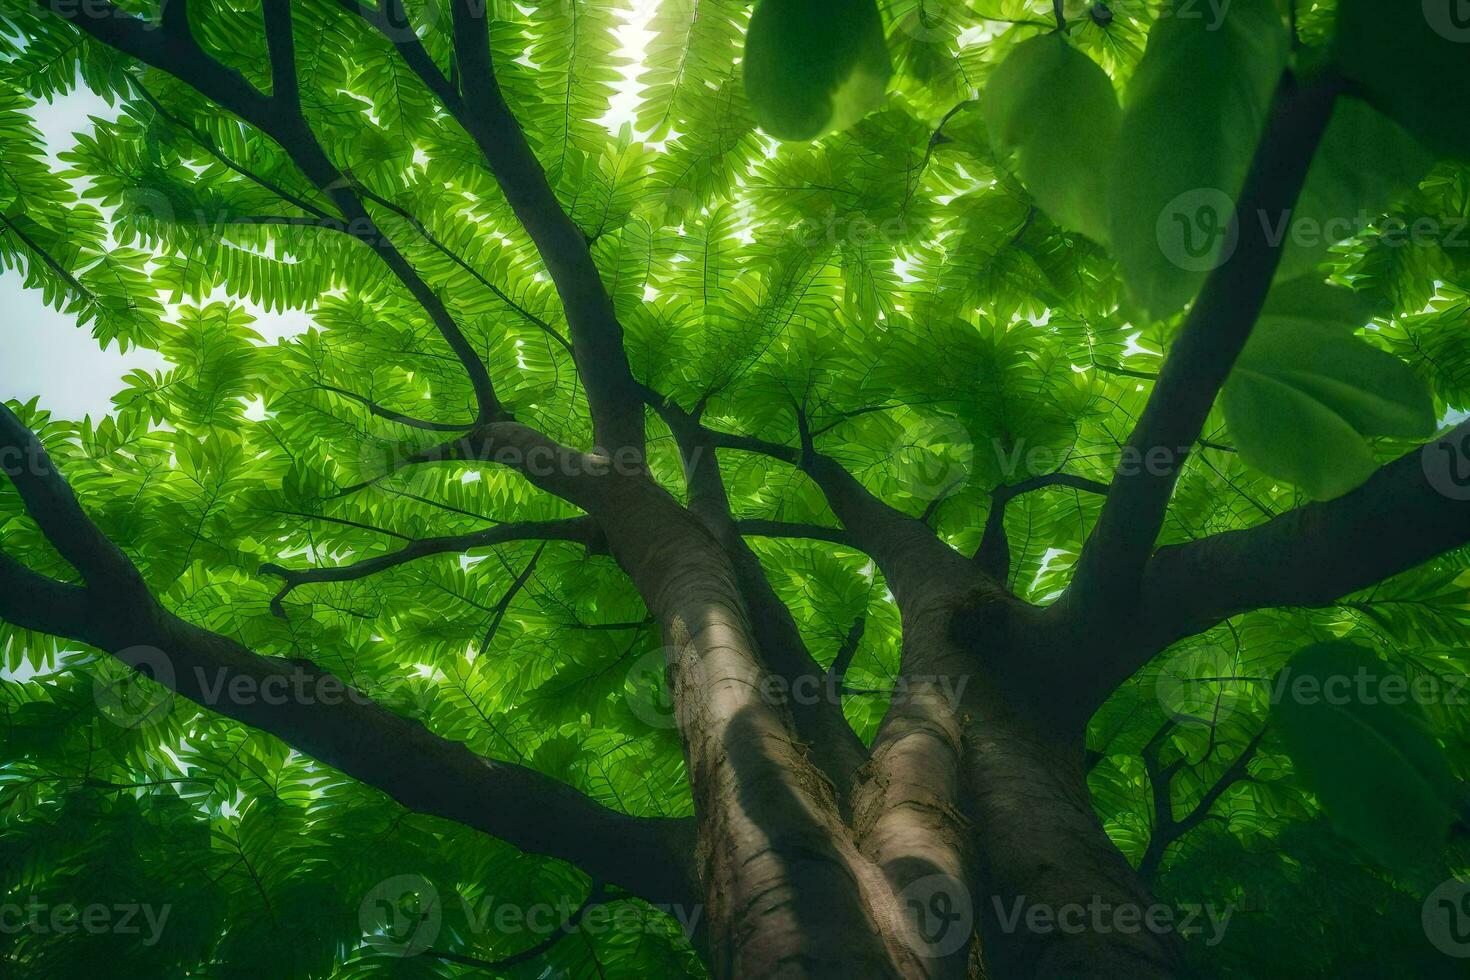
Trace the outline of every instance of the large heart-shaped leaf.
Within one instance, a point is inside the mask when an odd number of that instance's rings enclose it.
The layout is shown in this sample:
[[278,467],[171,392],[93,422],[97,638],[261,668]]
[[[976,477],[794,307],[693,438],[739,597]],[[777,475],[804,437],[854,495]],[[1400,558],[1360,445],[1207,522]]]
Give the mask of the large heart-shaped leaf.
[[1369,99],[1436,153],[1470,159],[1470,4],[1463,0],[1339,0],[1335,56],[1342,71],[1364,91]]
[[1177,0],[1166,7],[1149,36],[1146,52],[1129,86],[1118,145],[1109,178],[1111,243],[1127,282],[1142,305],[1158,318],[1175,313],[1196,294],[1207,273],[1229,256],[1234,200],[1241,188],[1264,125],[1271,99],[1288,60],[1288,34],[1274,0],[1235,0],[1217,16],[1191,0]]
[[1108,241],[1107,180],[1121,115],[1110,79],[1098,65],[1058,35],[1046,35],[1021,43],[989,79],[982,101],[992,140],[1000,150],[1015,148],[1020,179],[1044,211],[1060,225],[1079,231],[1100,242]]
[[1435,163],[1432,156],[1400,126],[1369,105],[1357,99],[1339,99],[1300,196],[1283,231],[1285,238],[1278,278],[1285,280],[1304,274],[1316,264],[1333,244],[1364,233],[1399,193],[1416,185]]
[[1289,662],[1273,683],[1271,721],[1302,778],[1319,799],[1336,829],[1377,860],[1392,868],[1413,868],[1434,857],[1444,847],[1453,816],[1454,782],[1440,745],[1427,733],[1421,714],[1411,699],[1416,686],[1393,672],[1369,650],[1347,642],[1335,641],[1306,647]]
[[747,33],[743,66],[746,91],[761,128],[782,140],[810,140],[827,132],[845,129],[877,107],[883,99],[892,68],[883,33],[882,20],[874,0],[761,0],[753,13]]
[[1222,410],[1241,456],[1250,466],[1296,485],[1322,500],[1339,496],[1359,486],[1378,466],[1366,438],[1372,436],[1426,437],[1433,433],[1435,418],[1429,388],[1404,362],[1354,336],[1354,330],[1368,318],[1362,310],[1356,317],[1350,291],[1312,284],[1290,285],[1267,305],[1222,394]]

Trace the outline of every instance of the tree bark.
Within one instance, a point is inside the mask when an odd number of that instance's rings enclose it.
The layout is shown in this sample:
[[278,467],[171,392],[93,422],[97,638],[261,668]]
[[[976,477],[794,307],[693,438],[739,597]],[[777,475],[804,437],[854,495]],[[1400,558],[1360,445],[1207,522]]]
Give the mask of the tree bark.
[[1050,978],[1103,977],[1164,978],[1180,976],[1181,950],[1178,937],[1168,930],[1154,931],[1139,925],[1158,904],[1104,830],[1093,809],[1086,783],[1082,738],[1059,737],[1014,710],[1011,700],[985,684],[976,684],[965,701],[966,729],[965,777],[974,820],[980,891],[979,922],[988,964],[995,976]]
[[[452,459],[505,463],[588,516],[416,542],[395,553],[328,570],[265,569],[296,585],[359,578],[410,560],[528,537],[606,544],[660,625],[695,812],[696,844],[688,821],[647,821],[609,810],[535,771],[479,756],[363,699],[340,705],[219,702],[200,679],[336,682],[312,663],[264,657],[163,610],[121,550],[101,534],[13,414],[0,408],[0,442],[45,465],[7,470],[31,515],[83,584],[50,580],[0,552],[0,614],[16,624],[93,644],[136,669],[141,645],[168,654],[177,691],[384,790],[408,807],[456,820],[533,852],[554,855],[653,901],[703,902],[714,977],[959,978],[987,968],[995,977],[1178,977],[1182,950],[1146,887],[1105,833],[1090,804],[1082,749],[1088,716],[1120,683],[1170,643],[1247,608],[1326,600],[1422,562],[1470,538],[1470,510],[1442,492],[1418,456],[1388,466],[1357,492],[1242,531],[1155,550],[1176,477],[1267,295],[1280,253],[1249,220],[1235,256],[1210,277],[1172,350],[1128,448],[1172,452],[1164,472],[1120,474],[1108,488],[1060,473],[996,492],[988,530],[973,561],[958,554],[923,522],[880,501],[837,461],[819,452],[800,412],[800,448],[710,431],[633,379],[615,312],[583,233],[561,206],[495,81],[483,4],[453,0],[454,81],[446,77],[412,32],[388,29],[402,7],[338,3],[378,29],[475,142],[535,245],[561,298],[598,445],[643,456],[645,403],[663,413],[685,454],[690,503],[683,507],[644,470],[586,476],[607,453],[573,450],[505,417],[486,369],[435,291],[372,223],[361,196],[326,155],[301,109],[289,3],[265,2],[273,89],[268,96],[209,55],[191,35],[184,0],[168,5],[160,31],[104,0],[97,17],[55,0],[46,5],[100,41],[178,77],[276,141],[423,308],[464,368],[479,411],[472,427],[419,422],[347,392],[380,417],[433,430],[468,432],[415,463]],[[826,680],[740,532],[791,532],[860,549],[877,561],[903,618],[899,685],[871,749],[860,744],[836,703],[797,707],[769,697],[769,678]],[[1046,610],[1010,594],[1003,508],[1007,496],[1053,483],[1108,495],[1064,600]],[[1240,203],[1241,217],[1291,208],[1341,87],[1330,75],[1303,86],[1286,76]],[[736,520],[725,497],[713,448],[766,454],[796,466],[818,485],[843,528]],[[1426,449],[1457,460],[1470,454],[1470,428]]]
[[764,695],[766,672],[755,642],[735,570],[713,533],[651,480],[637,477],[610,481],[592,512],[607,529],[611,553],[629,575],[662,627],[700,838],[698,859],[711,928],[712,972],[717,977],[921,977],[927,974],[901,940],[896,904],[880,872],[859,852],[841,818],[834,789],[794,735],[788,712]]

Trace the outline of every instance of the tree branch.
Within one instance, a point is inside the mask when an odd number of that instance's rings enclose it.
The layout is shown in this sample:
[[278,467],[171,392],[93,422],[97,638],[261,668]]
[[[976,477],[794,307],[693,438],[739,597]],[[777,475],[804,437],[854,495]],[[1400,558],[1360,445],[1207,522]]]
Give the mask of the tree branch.
[[603,883],[595,882],[587,897],[552,934],[523,951],[491,961],[445,951],[427,950],[426,955],[433,958],[462,965],[472,966],[487,970],[503,970],[538,958],[548,952],[558,943],[573,932],[581,921],[592,908],[617,900],[618,896],[610,895]]
[[360,18],[393,44],[410,68],[435,95],[452,115],[458,116],[464,111],[458,92],[434,62],[415,33],[400,0],[383,0],[381,7],[363,3],[358,0],[338,0],[338,4],[346,11]]
[[317,387],[354,401],[366,407],[372,415],[410,427],[428,431],[445,432],[468,432],[471,426],[434,422],[420,419],[389,409],[362,395],[327,384],[318,384]]
[[359,2],[338,0],[344,7],[371,24],[388,39],[478,145],[513,211],[531,237],[560,296],[568,320],[576,365],[587,389],[597,445],[609,451],[630,446],[642,451],[644,444],[644,412],[639,389],[632,376],[623,342],[623,333],[583,232],[564,211],[498,86],[489,52],[486,5],[472,0],[454,0],[452,6],[457,75],[463,94],[456,93],[402,21],[398,26]]
[[272,98],[284,105],[300,105],[299,83],[295,61],[295,45],[290,7],[290,0],[262,0],[266,39],[272,74]]
[[850,534],[842,529],[807,523],[790,522],[753,518],[736,519],[736,527],[741,535],[756,537],[809,539],[828,542],[848,547],[855,547]]
[[271,609],[279,617],[286,618],[283,602],[296,588],[310,584],[359,580],[425,557],[444,554],[464,554],[477,549],[526,540],[579,542],[590,547],[598,540],[597,526],[590,517],[582,517],[556,521],[500,524],[494,527],[467,534],[418,540],[397,551],[343,566],[291,569],[272,563],[261,564],[260,573],[281,577],[286,583],[271,603]]
[[[0,405],[0,456],[31,517],[86,581],[86,588],[51,581],[0,553],[0,617],[21,626],[95,646],[132,668],[152,666],[156,681],[203,707],[276,736],[303,753],[383,791],[409,809],[453,820],[501,839],[528,852],[556,857],[654,902],[690,900],[691,884],[686,871],[694,841],[689,821],[636,818],[603,807],[568,786],[529,768],[479,756],[462,744],[439,737],[419,723],[391,713],[311,661],[261,656],[230,639],[183,621],[162,607],[118,548],[89,520],[40,443],[4,405]],[[234,690],[303,692],[301,697],[233,697]]]
[[1335,500],[1310,504],[1246,530],[1226,532],[1188,543],[1161,548],[1150,562],[1144,580],[1140,620],[1146,644],[1157,649],[1211,627],[1236,614],[1260,608],[1325,605],[1470,542],[1470,491],[1455,481],[1470,469],[1470,425],[1467,421],[1441,437],[1381,468],[1363,486]]
[[1140,753],[1150,782],[1154,813],[1154,827],[1137,871],[1148,882],[1154,878],[1169,847],[1204,822],[1209,816],[1214,805],[1229,788],[1247,777],[1249,764],[1254,757],[1265,734],[1264,727],[1255,734],[1236,758],[1207,790],[1186,816],[1175,819],[1173,807],[1173,782],[1176,775],[1185,768],[1193,768],[1183,756],[1166,765],[1160,763],[1160,751],[1164,742],[1177,726],[1170,720],[1156,732]]
[[448,258],[521,317],[548,335],[570,354],[572,350],[570,342],[544,319],[532,313],[518,303],[460,256],[450,249],[408,210],[360,185],[355,188],[363,197],[387,209],[409,223],[427,243]]
[[[869,491],[838,462],[816,451],[803,414],[797,412],[804,447],[798,449],[752,437],[719,432],[695,423],[711,446],[768,456],[797,466],[817,484],[844,527],[848,541],[839,542],[868,553],[878,564],[897,595],[902,590],[918,592],[947,570],[952,582],[974,577],[974,569],[924,523],[888,505]],[[644,398],[659,411],[666,411],[664,397],[644,386]]]
[[110,0],[94,0],[81,4],[57,0],[42,0],[43,5],[55,15],[71,23],[98,41],[187,82],[208,98],[264,130],[276,111],[273,100],[253,87],[242,75],[214,59],[198,43],[189,29],[187,3],[175,0],[163,5],[162,29],[127,13]]
[[134,87],[156,114],[170,124],[182,130],[212,157],[227,168],[279,197],[284,201],[317,218],[321,222],[329,222],[338,220],[317,206],[286,190],[278,184],[263,177],[229,157],[206,135],[182,119],[174,115],[138,80],[134,80]]
[[[130,560],[85,515],[70,488],[39,441],[4,403],[0,401],[0,470],[17,489],[25,507],[57,552],[78,572],[89,587],[130,590],[142,589],[142,579]],[[39,589],[40,583],[30,582],[30,587]],[[61,600],[59,592],[53,598]]]
[[1096,615],[1120,622],[1135,606],[1143,570],[1157,539],[1177,477],[1227,376],[1246,341],[1263,306],[1280,259],[1281,243],[1271,239],[1264,216],[1288,213],[1296,201],[1343,83],[1330,73],[1300,87],[1289,73],[1278,88],[1269,120],[1231,221],[1239,240],[1232,256],[1210,274],[1169,354],[1145,408],[1125,448],[1125,459],[1146,461],[1146,465],[1120,466],[1098,521],[1080,557],[1074,581],[1061,605],[1079,618]]
[[[732,518],[715,448],[694,416],[666,399],[657,404],[659,413],[673,433],[685,466],[690,499],[689,508],[705,524],[729,557],[741,597],[747,609],[756,646],[766,669],[783,680],[788,691],[797,692],[824,680],[827,676],[812,656],[791,613],[775,591],[757,557],[745,542],[738,524]],[[809,744],[812,760],[833,783],[842,814],[850,814],[853,777],[868,758],[866,749],[843,715],[838,685],[825,685],[815,699],[796,697],[787,702],[798,735]]]
[[1107,495],[1108,485],[1083,477],[1059,472],[1035,477],[1014,485],[996,487],[991,494],[991,505],[980,545],[972,559],[990,576],[1000,582],[1009,584],[1011,554],[1004,523],[1005,510],[1009,501],[1020,495],[1051,486],[1061,486],[1084,492]]
[[47,7],[94,38],[149,65],[174,75],[225,109],[237,114],[279,144],[308,179],[334,203],[358,238],[373,249],[424,310],[466,370],[479,408],[478,423],[505,417],[484,364],[440,298],[379,229],[341,173],[329,159],[304,118],[294,82],[294,64],[288,69],[283,60],[295,49],[289,38],[289,5],[282,0],[268,12],[276,32],[266,38],[272,54],[273,73],[292,76],[283,89],[270,96],[263,95],[242,77],[209,56],[186,29],[159,31],[106,0],[77,5],[60,0],[45,0]]
[[525,567],[516,577],[493,609],[488,627],[481,645],[481,651],[488,651],[508,610],[516,595],[524,588],[531,578],[540,559],[545,550],[547,542],[543,541]]
[[866,628],[866,613],[859,615],[854,621],[838,650],[828,674],[835,683],[836,689],[841,690],[845,683],[845,678],[858,651]]
[[901,603],[929,588],[938,577],[946,577],[953,583],[975,575],[970,565],[945,543],[924,523],[888,505],[867,489],[837,460],[808,448],[802,454],[798,465],[822,490],[825,497],[855,545],[875,560]]

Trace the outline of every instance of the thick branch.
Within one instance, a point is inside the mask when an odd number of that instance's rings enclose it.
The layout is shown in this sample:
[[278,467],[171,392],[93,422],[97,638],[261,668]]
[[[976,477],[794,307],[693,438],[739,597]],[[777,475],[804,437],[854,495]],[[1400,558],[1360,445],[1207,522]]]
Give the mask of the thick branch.
[[208,98],[261,128],[274,113],[273,101],[251,85],[241,74],[217,61],[202,48],[189,30],[186,4],[177,0],[164,4],[163,30],[127,13],[110,0],[93,0],[81,4],[57,0],[44,0],[44,6],[57,16],[70,22],[98,41],[187,82]]
[[[759,560],[743,539],[739,524],[732,519],[716,450],[695,418],[670,402],[660,402],[659,411],[675,436],[685,467],[692,512],[701,519],[729,556],[741,597],[747,609],[756,645],[766,668],[781,679],[794,696],[788,703],[798,735],[809,745],[812,759],[833,783],[841,812],[850,813],[853,777],[868,758],[866,749],[843,715],[839,684],[826,684],[827,677],[806,646],[790,610],[774,590]],[[815,699],[802,695],[811,688],[819,689]]]
[[1287,606],[1320,606],[1405,571],[1470,542],[1470,490],[1458,482],[1470,468],[1470,425],[1467,421],[1439,439],[1385,466],[1356,491],[1331,501],[1310,504],[1249,529],[1218,534],[1194,542],[1161,548],[1149,564],[1144,582],[1141,620],[1149,646],[1155,649],[1207,629],[1236,614],[1254,609]]
[[[10,476],[34,521],[88,581],[85,588],[50,581],[0,554],[0,614],[9,622],[95,646],[132,668],[150,666],[157,681],[201,706],[277,736],[300,751],[385,792],[409,809],[450,819],[492,835],[526,851],[570,861],[598,879],[618,884],[651,901],[688,901],[689,882],[684,871],[693,840],[688,822],[636,818],[612,811],[535,770],[479,756],[460,743],[441,738],[417,722],[394,715],[312,662],[260,656],[226,637],[187,623],[165,610],[147,590],[137,572],[83,512],[44,450],[8,409],[0,405],[0,443]],[[238,696],[239,691],[272,693],[268,696]],[[299,692],[300,696],[277,697],[273,692]]]
[[1302,87],[1288,74],[1278,89],[1269,120],[1232,219],[1237,242],[1233,255],[1210,274],[1171,350],[1138,423],[1125,448],[1124,460],[1144,460],[1146,465],[1120,465],[1097,524],[1083,552],[1065,605],[1083,617],[1093,613],[1125,618],[1134,605],[1144,566],[1153,550],[1176,480],[1223,384],[1244,345],[1263,306],[1280,259],[1282,243],[1272,240],[1266,216],[1288,213],[1295,204],[1342,84],[1331,74]]
[[[904,590],[916,594],[940,575],[947,575],[952,582],[974,577],[974,570],[923,522],[891,507],[869,491],[838,462],[814,449],[803,419],[804,448],[797,449],[753,437],[719,432],[700,426],[700,430],[712,446],[763,455],[796,465],[818,485],[835,514],[844,526],[847,540],[840,542],[859,549],[874,558],[897,595]],[[645,388],[645,397],[658,409],[663,403],[661,396]]]
[[272,74],[272,97],[284,105],[299,105],[300,97],[290,5],[290,0],[263,0],[263,12],[268,50]]
[[143,582],[129,559],[84,514],[72,491],[37,438],[4,403],[0,403],[0,470],[16,487],[26,508],[58,553],[79,572],[88,586],[98,588],[139,589]]
[[800,468],[821,488],[826,499],[856,546],[871,556],[882,570],[901,605],[911,597],[928,590],[940,576],[952,583],[974,577],[974,572],[966,561],[944,542],[922,521],[907,515],[885,503],[860,483],[846,468],[830,457],[812,450],[802,453]]

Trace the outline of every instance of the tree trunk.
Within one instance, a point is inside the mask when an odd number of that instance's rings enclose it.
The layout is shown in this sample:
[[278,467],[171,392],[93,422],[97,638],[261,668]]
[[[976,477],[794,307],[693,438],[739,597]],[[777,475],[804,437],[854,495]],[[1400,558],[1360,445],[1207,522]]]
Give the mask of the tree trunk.
[[834,789],[794,736],[788,712],[763,695],[765,674],[732,564],[709,530],[649,479],[613,481],[603,502],[609,546],[662,626],[700,838],[697,863],[706,900],[714,977],[926,977],[900,939],[899,915],[881,873],[859,853],[841,819]]
[[1167,924],[1151,927],[1163,911],[1105,832],[1092,807],[1086,782],[1082,739],[1056,735],[1020,713],[992,688],[976,683],[965,697],[965,776],[974,823],[981,902],[978,918],[987,962],[1000,977],[1105,977],[1162,978],[1180,975],[1180,944]]

